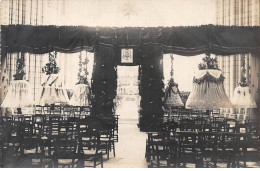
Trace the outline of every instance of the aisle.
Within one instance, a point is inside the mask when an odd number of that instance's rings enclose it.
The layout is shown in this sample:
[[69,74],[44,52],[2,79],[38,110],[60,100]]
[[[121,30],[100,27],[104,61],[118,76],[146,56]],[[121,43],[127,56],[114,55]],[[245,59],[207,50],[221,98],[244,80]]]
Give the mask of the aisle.
[[140,132],[137,126],[138,120],[138,113],[136,105],[136,102],[132,101],[127,101],[118,108],[117,112],[120,116],[119,121],[119,141],[116,145],[116,156],[115,158],[111,156],[109,160],[104,162],[104,168],[143,168],[147,167],[147,165],[145,159],[145,150],[146,134],[142,132]]

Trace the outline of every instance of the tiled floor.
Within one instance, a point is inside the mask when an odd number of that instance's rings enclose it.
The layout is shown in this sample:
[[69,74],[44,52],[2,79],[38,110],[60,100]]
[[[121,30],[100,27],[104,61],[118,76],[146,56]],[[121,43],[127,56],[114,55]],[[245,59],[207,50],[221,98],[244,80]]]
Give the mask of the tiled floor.
[[138,118],[138,111],[137,106],[135,101],[126,101],[125,103],[118,107],[117,114],[119,114],[120,115],[119,120],[119,141],[116,145],[116,157],[111,156],[109,160],[104,162],[104,167],[107,168],[143,168],[147,167],[147,165],[145,159],[145,150],[146,134],[142,132],[140,132],[138,126],[137,128]]

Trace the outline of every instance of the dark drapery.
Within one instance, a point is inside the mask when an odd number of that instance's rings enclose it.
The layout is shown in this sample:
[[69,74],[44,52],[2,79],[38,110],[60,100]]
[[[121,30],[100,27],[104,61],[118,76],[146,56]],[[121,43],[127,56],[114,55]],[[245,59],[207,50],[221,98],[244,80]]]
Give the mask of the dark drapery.
[[[10,25],[6,26],[2,26],[2,48],[6,49],[7,53],[17,52],[44,53],[55,50],[60,52],[69,53],[78,52],[83,48],[84,50],[93,51],[95,41],[99,34],[99,43],[105,46],[112,46],[116,30],[117,43],[118,47],[139,47],[140,41],[140,32],[143,36],[143,45],[154,44],[158,44],[163,47],[164,53],[174,53],[179,55],[190,56],[201,54],[207,52],[219,55],[228,55],[242,53],[247,53],[260,52],[260,27],[219,26],[210,25],[191,27],[170,27],[162,28],[158,27],[144,28],[139,27],[131,28],[111,28],[99,27],[101,28],[78,26],[38,26],[16,25]],[[157,37],[161,37],[161,42],[157,41]]]
[[163,68],[162,59],[163,55],[161,47],[156,45],[151,45],[147,46],[143,46],[140,51],[141,59],[141,64],[139,72],[140,76],[140,85],[139,92],[141,97],[140,108],[139,124],[140,130],[145,131],[158,131],[159,125],[163,124],[162,123],[163,119],[162,99],[164,95],[163,89],[164,85],[163,80]]
[[117,73],[116,60],[113,48],[99,45],[96,50],[94,54],[94,63],[92,79],[92,85],[91,87],[93,95],[92,102],[93,114],[98,115],[109,115],[113,114],[113,109],[114,105],[113,100],[114,100],[116,96],[117,86]]
[[[134,64],[129,65],[140,65],[140,86],[141,104],[139,126],[142,131],[153,131],[153,128],[157,128],[161,121],[163,115],[162,104],[163,90],[162,53],[172,53],[185,56],[193,56],[208,52],[218,55],[227,55],[243,53],[260,53],[260,27],[216,26],[210,25],[191,27],[171,27],[143,28],[139,27],[131,28],[116,28],[72,26],[37,26],[15,25],[1,26],[1,42],[2,66],[5,62],[7,53],[26,52],[37,54],[42,54],[54,51],[65,53],[72,53],[84,50],[95,52],[94,70],[92,80],[92,89],[93,95],[92,102],[94,114],[112,114],[113,104],[113,100],[116,96],[117,80],[117,76],[116,65],[128,65],[120,63],[120,48],[134,48]],[[2,70],[1,79],[4,79],[5,71]],[[2,86],[3,90],[7,86]]]

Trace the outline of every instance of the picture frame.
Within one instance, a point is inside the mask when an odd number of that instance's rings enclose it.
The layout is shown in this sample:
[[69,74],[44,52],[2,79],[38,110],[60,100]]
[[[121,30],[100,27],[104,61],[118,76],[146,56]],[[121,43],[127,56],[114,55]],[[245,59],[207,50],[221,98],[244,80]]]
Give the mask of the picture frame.
[[123,48],[125,49],[121,49],[121,63],[129,63],[127,64],[132,63],[134,62],[133,57],[133,49],[131,48]]

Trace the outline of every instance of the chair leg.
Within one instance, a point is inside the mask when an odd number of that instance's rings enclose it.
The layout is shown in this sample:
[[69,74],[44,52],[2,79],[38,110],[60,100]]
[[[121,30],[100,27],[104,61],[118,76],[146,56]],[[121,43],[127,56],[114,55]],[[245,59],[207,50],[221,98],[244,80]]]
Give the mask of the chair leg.
[[113,148],[114,158],[115,156],[115,143],[113,141]]
[[95,154],[94,159],[94,168],[96,168],[96,162],[97,158]]
[[157,168],[160,168],[160,158],[157,154]]
[[107,148],[106,152],[107,150],[107,160],[109,160],[109,148]]
[[103,168],[103,157],[102,152],[100,156],[101,156],[101,168]]
[[58,159],[54,159],[54,168],[58,168]]

